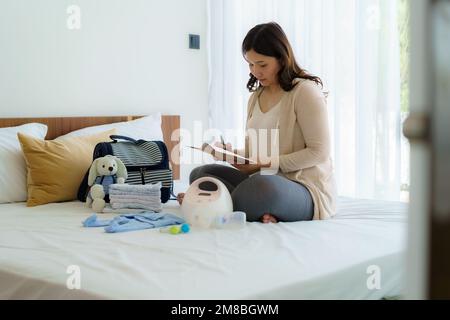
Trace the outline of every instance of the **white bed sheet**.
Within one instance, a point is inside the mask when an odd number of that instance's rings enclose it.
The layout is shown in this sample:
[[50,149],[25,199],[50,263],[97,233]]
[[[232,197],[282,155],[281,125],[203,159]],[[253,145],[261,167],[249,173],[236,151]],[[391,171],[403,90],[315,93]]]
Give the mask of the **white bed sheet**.
[[[154,229],[114,234],[105,233],[103,228],[83,228],[80,223],[92,213],[82,203],[74,202],[27,208],[24,203],[0,205],[0,299],[200,299],[374,299],[401,294],[406,234],[406,204],[400,203],[339,198],[337,216],[331,220],[272,224],[248,223],[244,230],[196,230],[184,235],[163,234]],[[81,290],[71,290],[66,287],[67,269],[71,265],[79,265],[81,273]],[[369,266],[380,267],[381,289],[369,289],[367,285]],[[164,212],[179,213],[179,206],[173,200],[165,206]],[[105,214],[100,218],[113,218],[113,214]]]

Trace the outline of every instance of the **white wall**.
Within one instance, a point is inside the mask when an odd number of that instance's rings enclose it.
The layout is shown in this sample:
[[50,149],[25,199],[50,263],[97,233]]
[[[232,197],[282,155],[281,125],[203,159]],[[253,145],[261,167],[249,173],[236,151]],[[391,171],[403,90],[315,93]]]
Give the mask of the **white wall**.
[[[141,114],[160,111],[166,114],[181,114],[182,127],[192,130],[194,120],[207,124],[207,63],[205,47],[206,31],[206,0],[70,0],[42,0],[38,1],[20,0],[0,0],[0,117],[71,116]],[[81,30],[71,30],[67,29],[67,7],[74,4],[81,8]],[[201,34],[201,50],[193,50],[188,48],[188,33]],[[182,175],[185,179],[189,168],[182,168]]]

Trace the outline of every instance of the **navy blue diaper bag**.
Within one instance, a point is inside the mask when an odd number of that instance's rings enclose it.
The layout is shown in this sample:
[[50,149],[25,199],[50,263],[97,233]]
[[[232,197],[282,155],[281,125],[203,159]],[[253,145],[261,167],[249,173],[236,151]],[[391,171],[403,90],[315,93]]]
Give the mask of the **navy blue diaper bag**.
[[[164,142],[160,141],[135,140],[129,137],[116,135],[110,135],[112,142],[102,142],[97,144],[93,153],[93,160],[108,155],[112,155],[118,157],[125,165],[128,173],[128,177],[125,183],[132,185],[138,185],[153,184],[161,182],[161,202],[165,203],[169,200],[172,193],[173,183],[173,178],[172,171],[170,167],[168,151]],[[81,183],[78,192],[78,200],[85,202],[89,190],[88,181],[89,169]]]

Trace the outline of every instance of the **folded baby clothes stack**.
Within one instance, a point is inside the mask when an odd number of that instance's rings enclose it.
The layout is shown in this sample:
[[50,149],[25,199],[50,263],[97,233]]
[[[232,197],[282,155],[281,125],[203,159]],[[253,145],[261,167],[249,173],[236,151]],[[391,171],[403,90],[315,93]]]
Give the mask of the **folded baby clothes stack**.
[[117,184],[111,185],[109,190],[110,202],[111,208],[115,210],[120,209],[120,210],[127,209],[139,209],[157,212],[162,211],[161,198],[161,184],[160,182],[156,184],[139,185]]

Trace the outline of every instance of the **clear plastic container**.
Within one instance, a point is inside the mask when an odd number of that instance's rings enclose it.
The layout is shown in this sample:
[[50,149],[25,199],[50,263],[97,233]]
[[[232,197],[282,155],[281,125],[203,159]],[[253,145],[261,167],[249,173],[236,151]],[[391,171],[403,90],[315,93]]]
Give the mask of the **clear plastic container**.
[[237,212],[233,212],[229,213],[216,217],[214,221],[212,226],[215,228],[220,229],[237,229],[244,228],[246,224],[246,213],[239,211],[235,211]]

